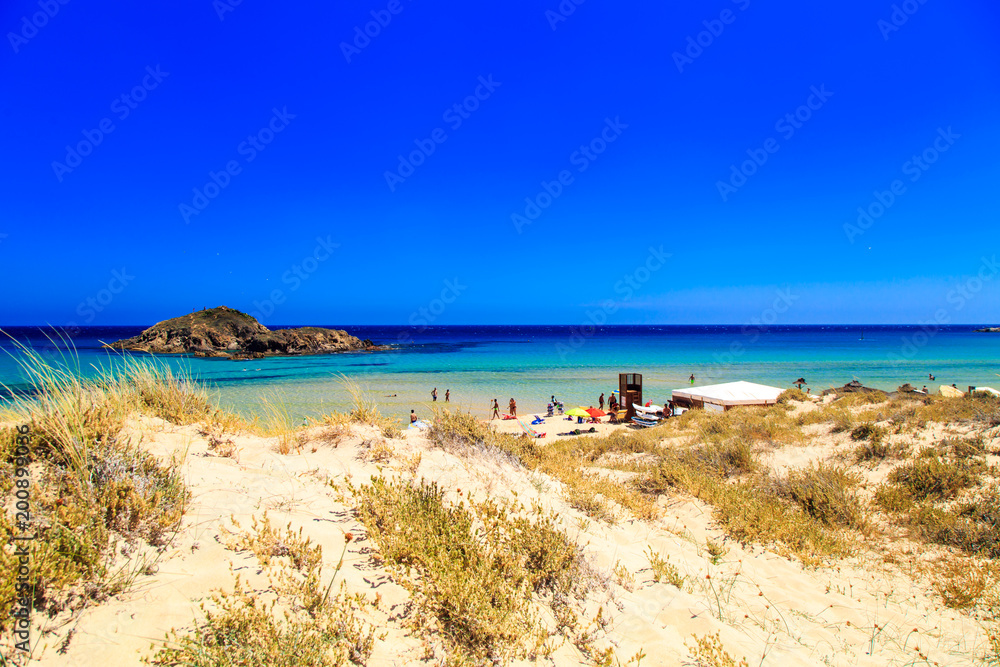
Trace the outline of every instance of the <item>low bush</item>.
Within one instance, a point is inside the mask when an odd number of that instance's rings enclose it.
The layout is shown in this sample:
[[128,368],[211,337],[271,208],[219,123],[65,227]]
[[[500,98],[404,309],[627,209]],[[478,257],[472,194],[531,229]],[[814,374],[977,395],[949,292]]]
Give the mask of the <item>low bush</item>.
[[356,490],[357,512],[385,560],[405,573],[404,582],[420,608],[415,623],[437,625],[447,640],[453,659],[461,663],[504,662],[527,653],[526,641],[544,634],[530,608],[531,595],[545,594],[562,607],[588,584],[581,551],[556,525],[555,517],[536,506],[526,514],[519,506],[494,500],[448,505],[436,483],[414,485],[377,478]]
[[851,438],[856,441],[868,440],[875,441],[881,440],[885,437],[887,433],[885,428],[877,425],[872,422],[865,422],[851,430]]
[[777,403],[782,405],[787,404],[791,401],[805,402],[809,400],[809,396],[805,392],[798,388],[791,388],[782,392],[777,399]]
[[[149,563],[145,560],[166,544],[182,518],[189,496],[175,461],[161,461],[121,436],[128,416],[139,412],[184,423],[210,414],[202,392],[192,384],[155,363],[142,364],[126,358],[112,369],[91,378],[81,377],[73,367],[53,365],[26,349],[21,358],[22,369],[34,387],[30,395],[13,399],[6,407],[5,419],[27,426],[30,437],[28,457],[31,483],[31,530],[38,535],[32,560],[30,584],[34,609],[54,615],[66,608],[69,599],[80,596],[68,588],[74,585],[93,601],[125,590]],[[17,568],[12,554],[0,549],[0,595],[13,592]],[[0,515],[0,541],[11,542],[19,521],[12,503]],[[12,472],[15,430],[0,430],[0,448],[4,453],[3,466]],[[130,553],[141,550],[127,567],[115,563],[120,544]],[[9,627],[10,616],[1,616],[0,631]]]
[[924,458],[920,458],[897,467],[889,476],[888,481],[905,489],[917,501],[927,500],[936,501],[954,498],[959,492],[976,484],[979,480],[984,466],[981,462],[957,461],[950,461],[935,455]]
[[865,528],[866,520],[857,498],[853,491],[860,481],[860,476],[849,473],[844,469],[820,463],[820,465],[790,472],[787,478],[777,481],[777,492],[796,503],[809,515],[827,525],[837,525],[857,529]]
[[322,548],[291,529],[278,530],[272,526],[266,514],[259,520],[254,516],[252,529],[232,535],[227,544],[228,549],[252,551],[271,579],[271,587],[265,591],[251,588],[237,576],[233,592],[215,591],[201,607],[203,619],[193,632],[171,630],[154,655],[146,661],[153,665],[204,667],[254,665],[339,667],[349,664],[364,664],[370,656],[377,636],[373,627],[358,616],[373,605],[360,595],[348,595],[343,586],[334,594],[333,587],[351,536],[345,534],[345,547],[328,583],[324,578]]

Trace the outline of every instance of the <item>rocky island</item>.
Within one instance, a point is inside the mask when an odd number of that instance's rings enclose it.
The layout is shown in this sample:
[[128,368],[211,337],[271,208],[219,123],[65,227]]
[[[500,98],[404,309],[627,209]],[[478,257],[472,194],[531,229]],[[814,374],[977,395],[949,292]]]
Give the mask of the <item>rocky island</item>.
[[975,332],[1000,333],[1000,327],[984,327],[986,328],[976,329]]
[[193,354],[200,357],[228,357],[232,359],[262,358],[266,356],[320,354],[354,351],[372,351],[385,349],[368,340],[361,340],[345,331],[313,327],[271,330],[246,313],[225,306],[221,306],[162,321],[147,329],[137,336],[104,345],[109,348],[147,352],[157,354]]

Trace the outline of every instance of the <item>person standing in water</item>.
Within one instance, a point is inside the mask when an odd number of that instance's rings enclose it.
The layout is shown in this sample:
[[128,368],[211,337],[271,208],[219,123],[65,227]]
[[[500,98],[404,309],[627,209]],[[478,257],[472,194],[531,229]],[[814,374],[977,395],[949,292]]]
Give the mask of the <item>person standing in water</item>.
[[689,380],[691,385],[693,386],[695,382],[695,375],[692,373],[690,376]]
[[500,419],[498,399],[494,398],[492,407],[493,413],[491,417],[491,420],[495,418]]
[[603,411],[604,407],[605,400],[604,393],[601,393],[600,397],[599,398],[599,409]]
[[432,401],[436,401],[437,399],[437,388],[435,387],[432,391],[431,393],[432,397]]
[[512,417],[516,417],[516,403],[514,399],[510,397],[509,406],[509,410],[510,414]]
[[447,389],[445,395],[445,402],[450,402],[450,389]]

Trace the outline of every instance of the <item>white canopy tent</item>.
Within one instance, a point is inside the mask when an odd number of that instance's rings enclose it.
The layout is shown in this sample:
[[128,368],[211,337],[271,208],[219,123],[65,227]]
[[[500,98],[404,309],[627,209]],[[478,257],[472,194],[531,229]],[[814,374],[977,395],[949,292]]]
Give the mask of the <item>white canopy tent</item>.
[[686,389],[679,389],[673,390],[672,394],[675,404],[684,407],[703,407],[707,409],[724,410],[738,406],[761,406],[772,405],[777,402],[777,398],[784,390],[780,388],[743,381],[732,382]]

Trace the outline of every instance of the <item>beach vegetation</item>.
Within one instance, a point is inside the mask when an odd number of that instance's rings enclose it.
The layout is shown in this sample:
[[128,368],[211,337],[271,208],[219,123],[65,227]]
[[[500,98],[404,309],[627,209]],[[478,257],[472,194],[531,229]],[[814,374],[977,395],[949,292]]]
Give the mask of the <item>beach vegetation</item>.
[[718,632],[713,635],[707,635],[702,636],[692,635],[694,639],[694,646],[689,648],[690,653],[698,667],[748,667],[748,662],[744,657],[738,661],[725,651]]
[[[31,488],[30,521],[18,516],[12,501],[0,513],[0,537],[6,544],[25,531],[36,534],[29,585],[33,609],[53,617],[66,609],[73,613],[90,603],[127,590],[142,573],[149,572],[178,527],[190,498],[176,460],[161,460],[138,446],[126,427],[130,417],[139,414],[185,423],[209,417],[210,409],[202,391],[185,378],[154,362],[141,362],[126,358],[121,364],[85,379],[73,366],[50,361],[29,350],[22,350],[21,369],[30,384],[30,392],[13,397],[5,406],[0,420],[29,432],[28,457],[15,457],[18,432],[12,425],[0,429],[0,447],[5,480],[14,480],[14,464],[29,471]],[[0,593],[12,600],[18,561],[8,549],[0,550]],[[0,630],[9,627],[11,616],[0,617]]]
[[851,432],[851,439],[857,441],[875,441],[882,440],[887,434],[885,427],[876,424],[870,421],[866,421],[855,427]]
[[851,454],[855,463],[877,463],[888,458],[900,459],[906,457],[911,447],[904,442],[890,440],[887,436],[869,439],[856,446]]
[[952,499],[961,491],[977,484],[986,465],[979,460],[949,460],[937,455],[932,452],[931,456],[918,458],[907,462],[894,469],[888,478],[888,482],[901,488],[907,492],[917,501],[929,500],[934,501]]
[[[594,578],[579,548],[558,526],[558,517],[535,504],[529,510],[511,501],[466,499],[456,504],[446,502],[444,490],[432,482],[409,483],[376,477],[368,484],[353,490],[358,515],[385,561],[398,572],[418,608],[411,621],[419,631],[436,626],[445,641],[450,664],[482,664],[486,662],[504,662],[538,652],[552,633],[563,635],[594,650],[592,637],[580,635],[578,605]],[[557,622],[555,628],[545,628],[532,605],[533,599],[549,606]]]
[[889,400],[885,393],[878,391],[866,391],[862,390],[838,394],[834,402],[843,408],[851,408],[883,403]]
[[928,396],[916,411],[916,419],[941,423],[957,423],[968,424],[980,427],[990,428],[1000,425],[1000,398],[983,393],[973,393],[958,397]]
[[664,582],[672,585],[679,589],[683,590],[687,579],[687,575],[681,575],[677,567],[669,562],[669,555],[665,558],[658,552],[653,550],[651,546],[647,546],[646,556],[651,569],[654,582],[658,583],[662,580]]
[[350,412],[334,412],[328,413],[317,419],[308,420],[313,426],[322,425],[338,428],[345,428],[352,424],[372,426],[379,430],[384,438],[397,439],[402,437],[402,431],[396,419],[382,415],[376,398],[353,379],[342,374],[337,377],[339,383],[343,389],[351,398],[353,407]]
[[251,586],[237,575],[232,591],[217,589],[200,606],[200,620],[194,629],[172,629],[163,641],[153,646],[155,654],[144,661],[152,665],[207,667],[246,665],[272,665],[290,667],[306,664],[327,667],[366,663],[377,639],[383,638],[363,616],[379,605],[360,594],[348,595],[343,584],[335,590],[336,579],[352,536],[346,533],[339,561],[329,574],[325,572],[322,548],[288,526],[284,530],[273,527],[265,512],[261,520],[253,517],[251,530],[230,533],[226,546],[231,550],[252,552],[268,576],[269,586],[264,590]]
[[796,387],[794,388],[786,389],[777,397],[777,404],[788,405],[791,401],[802,402],[810,401],[808,394],[800,389]]
[[393,447],[385,438],[372,438],[363,440],[359,446],[358,457],[361,461],[372,462],[382,464],[388,463],[392,458],[395,452]]
[[614,524],[617,519],[615,506],[625,508],[639,518],[648,519],[657,516],[659,511],[654,502],[629,486],[601,473],[600,468],[633,470],[633,466],[612,463],[609,458],[647,453],[657,449],[663,432],[656,428],[633,434],[615,433],[605,437],[583,437],[558,440],[541,447],[534,438],[519,437],[494,431],[470,414],[443,410],[435,418],[430,433],[431,440],[445,450],[459,452],[470,448],[484,455],[505,460],[534,472],[554,478],[563,484],[565,496],[569,505],[593,518]]
[[777,494],[795,503],[810,516],[828,526],[842,526],[859,530],[865,529],[867,524],[860,502],[853,490],[860,484],[861,476],[832,465],[822,463],[802,469],[793,470],[784,478],[775,481]]
[[294,423],[294,419],[286,403],[277,397],[262,396],[260,400],[262,413],[256,423],[255,431],[265,437],[275,438],[276,442],[275,447],[276,451],[283,455],[288,455],[294,451],[300,454],[302,446],[299,430]]

